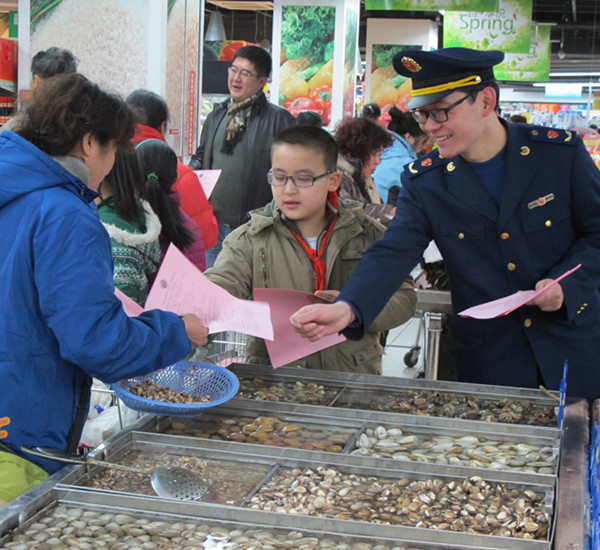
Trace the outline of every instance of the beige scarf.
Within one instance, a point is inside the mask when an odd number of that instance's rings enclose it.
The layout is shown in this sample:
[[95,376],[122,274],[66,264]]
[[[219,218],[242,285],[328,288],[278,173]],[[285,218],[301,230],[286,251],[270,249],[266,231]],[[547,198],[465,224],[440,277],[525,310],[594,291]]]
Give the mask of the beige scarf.
[[246,99],[240,102],[231,102],[227,110],[228,119],[221,151],[221,154],[232,155],[235,146],[241,138],[243,133],[246,129],[247,120],[250,114],[251,108],[255,101],[265,94],[261,91],[254,96]]

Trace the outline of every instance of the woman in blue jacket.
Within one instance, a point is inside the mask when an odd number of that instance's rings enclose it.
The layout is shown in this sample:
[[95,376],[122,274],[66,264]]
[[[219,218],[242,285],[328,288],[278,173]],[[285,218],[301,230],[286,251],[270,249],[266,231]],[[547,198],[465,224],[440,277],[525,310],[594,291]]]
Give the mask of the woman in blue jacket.
[[426,133],[422,130],[411,114],[393,107],[388,111],[391,119],[388,125],[388,130],[393,138],[392,144],[383,151],[380,158],[380,162],[372,176],[376,189],[384,203],[395,205],[396,201],[389,198],[389,193],[392,186],[397,188],[393,194],[396,199],[401,185],[401,175],[406,164],[418,158],[418,154],[426,147],[430,140]]
[[5,292],[0,293],[0,417],[4,426],[0,434],[0,501],[8,501],[60,468],[60,464],[22,454],[22,445],[51,447],[75,451],[87,413],[91,377],[110,382],[151,372],[185,357],[194,347],[207,342],[207,330],[194,315],[179,316],[154,309],[134,318],[127,317],[114,293],[113,270],[110,239],[100,221],[94,203],[100,182],[111,169],[117,148],[128,148],[134,129],[132,115],[121,98],[107,93],[81,75],[67,74],[48,79],[36,89],[32,100],[13,131],[4,131],[0,136],[0,276]]

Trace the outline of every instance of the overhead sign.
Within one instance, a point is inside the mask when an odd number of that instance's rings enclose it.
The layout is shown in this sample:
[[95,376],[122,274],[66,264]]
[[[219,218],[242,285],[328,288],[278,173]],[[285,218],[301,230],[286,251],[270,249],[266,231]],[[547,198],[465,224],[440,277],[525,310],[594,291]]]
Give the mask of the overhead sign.
[[549,81],[551,51],[550,40],[550,25],[534,25],[532,33],[529,52],[525,54],[506,54],[505,59],[502,63],[494,67],[494,73],[497,80],[510,81]]
[[444,47],[466,47],[481,50],[501,50],[507,53],[528,53],[530,49],[530,40],[532,25],[532,0],[499,0],[498,10],[494,12],[458,11],[447,12],[444,18],[443,41]]
[[420,11],[429,11],[446,10],[465,11],[465,10],[482,12],[489,11],[497,11],[499,0],[365,0],[365,10],[386,10],[409,11],[419,10]]

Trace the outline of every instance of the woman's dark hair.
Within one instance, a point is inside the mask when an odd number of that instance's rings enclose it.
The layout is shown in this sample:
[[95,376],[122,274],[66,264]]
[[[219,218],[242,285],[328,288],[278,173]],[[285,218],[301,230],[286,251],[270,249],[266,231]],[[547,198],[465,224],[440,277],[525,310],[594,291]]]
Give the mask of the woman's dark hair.
[[126,98],[126,102],[134,113],[136,122],[153,128],[159,130],[162,123],[169,120],[169,111],[168,106],[164,98],[157,94],[148,90],[140,89],[133,92]]
[[388,124],[388,129],[393,132],[403,137],[407,133],[416,139],[420,138],[426,135],[411,113],[402,111],[396,107],[391,107],[388,112],[390,116],[390,121]]
[[16,132],[50,156],[62,156],[70,154],[83,137],[88,132],[95,136],[101,146],[105,146],[114,141],[119,149],[131,150],[130,141],[134,134],[134,121],[131,111],[122,98],[115,94],[109,93],[79,73],[60,74],[44,81],[34,90],[32,100],[28,103],[23,116],[19,120]]
[[340,153],[347,157],[360,160],[364,164],[374,152],[387,147],[392,144],[392,137],[386,130],[377,124],[365,118],[349,118],[344,120],[336,127],[334,135]]
[[320,127],[314,126],[299,125],[289,127],[280,132],[273,140],[272,144],[272,148],[277,145],[287,144],[292,145],[297,145],[314,150],[322,155],[325,167],[329,171],[335,171],[337,167],[338,148],[334,139],[328,132]]
[[113,167],[103,182],[110,187],[111,194],[114,202],[114,209],[118,216],[127,221],[134,223],[140,218],[143,213],[143,209],[136,198],[146,198],[145,180],[143,171],[138,158],[134,151],[132,152],[117,151]]
[[162,228],[161,234],[167,243],[172,243],[181,250],[188,248],[195,240],[195,233],[185,226],[176,195],[172,188],[178,179],[177,166],[177,156],[173,149],[165,142],[155,139],[149,139],[138,143],[136,149],[143,171],[148,201],[161,222]]

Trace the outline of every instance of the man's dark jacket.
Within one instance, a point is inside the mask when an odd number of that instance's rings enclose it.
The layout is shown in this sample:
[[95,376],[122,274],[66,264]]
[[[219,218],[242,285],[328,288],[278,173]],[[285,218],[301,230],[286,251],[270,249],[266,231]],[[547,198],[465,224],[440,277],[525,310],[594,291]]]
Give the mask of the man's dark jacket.
[[[248,119],[246,131],[244,173],[242,205],[239,220],[239,224],[243,223],[247,218],[249,211],[262,207],[272,200],[272,193],[266,175],[271,167],[271,145],[274,137],[284,129],[295,124],[295,118],[286,110],[271,103],[263,96],[253,104],[251,113]],[[217,129],[222,120],[226,117],[229,100],[215,105],[214,109],[208,116],[204,124],[199,145],[189,164],[194,170],[220,168],[212,165],[213,147],[221,147],[220,143],[214,145],[214,140]]]

